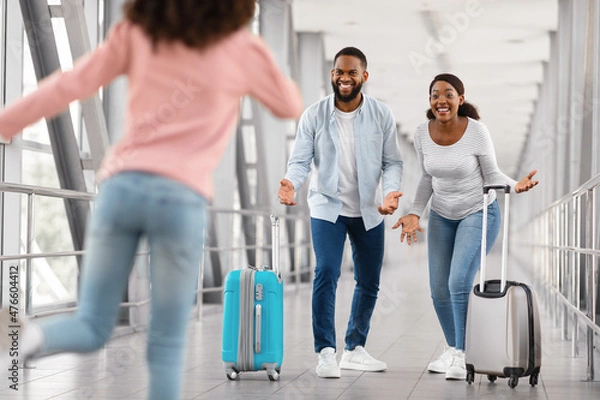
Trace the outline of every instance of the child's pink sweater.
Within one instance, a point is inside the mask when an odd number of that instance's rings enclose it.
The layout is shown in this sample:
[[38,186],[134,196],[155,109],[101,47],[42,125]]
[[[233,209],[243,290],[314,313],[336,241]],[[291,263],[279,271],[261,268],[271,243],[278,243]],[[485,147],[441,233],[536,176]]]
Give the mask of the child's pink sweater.
[[118,76],[124,74],[128,77],[127,109],[122,137],[105,158],[98,174],[98,181],[122,171],[144,171],[168,177],[188,185],[210,199],[213,195],[213,173],[219,162],[237,123],[241,97],[247,95],[256,98],[276,116],[282,118],[297,118],[302,111],[302,100],[297,86],[280,72],[270,51],[261,39],[244,28],[203,50],[192,49],[178,43],[172,44],[163,43],[154,51],[150,40],[140,28],[127,21],[121,21],[111,31],[104,43],[91,53],[76,62],[72,71],[54,73],[39,84],[38,90],[6,107],[0,114],[0,133],[6,140],[41,118],[56,115],[67,107],[70,102],[92,96],[100,87],[109,83]]

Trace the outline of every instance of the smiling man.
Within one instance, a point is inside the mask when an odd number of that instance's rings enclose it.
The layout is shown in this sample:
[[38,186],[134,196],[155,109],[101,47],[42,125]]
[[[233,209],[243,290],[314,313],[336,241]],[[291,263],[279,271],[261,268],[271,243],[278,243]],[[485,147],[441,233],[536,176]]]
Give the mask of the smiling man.
[[[384,362],[374,359],[364,348],[369,330],[371,317],[377,300],[384,247],[384,228],[383,215],[393,214],[398,206],[403,165],[397,142],[396,124],[389,107],[363,93],[362,86],[368,81],[367,60],[361,50],[348,46],[336,54],[331,75],[333,94],[308,107],[300,119],[296,138],[285,177],[280,183],[278,196],[282,204],[293,206],[295,192],[302,184],[314,165],[315,170],[311,177],[308,199],[311,215],[311,229],[316,262],[312,300],[312,310],[314,349],[318,354],[317,376],[325,378],[340,378],[342,369],[366,371],[382,371],[388,368]],[[337,283],[341,273],[341,264],[346,236],[350,240],[353,254],[355,287],[345,339],[344,353],[338,366],[336,355],[335,307]]]

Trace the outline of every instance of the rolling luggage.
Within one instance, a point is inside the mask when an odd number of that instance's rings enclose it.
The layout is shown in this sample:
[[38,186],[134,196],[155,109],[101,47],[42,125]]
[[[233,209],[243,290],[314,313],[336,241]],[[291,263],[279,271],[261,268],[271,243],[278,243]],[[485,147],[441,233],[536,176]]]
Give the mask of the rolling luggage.
[[279,379],[281,366],[283,358],[283,283],[280,271],[279,246],[279,218],[271,215],[272,231],[272,269],[249,267],[229,272],[225,280],[223,323],[222,358],[227,376],[232,381],[239,377],[240,372],[266,370],[270,380],[275,381]]
[[506,280],[508,244],[508,228],[510,200],[510,186],[489,185],[484,187],[484,204],[487,204],[489,190],[504,189],[505,199],[501,280],[485,280],[486,250],[487,207],[484,207],[483,218],[480,282],[475,286],[470,294],[466,327],[466,356],[467,382],[470,384],[474,382],[475,373],[487,375],[490,382],[494,382],[497,377],[509,378],[508,384],[512,388],[516,387],[520,377],[529,376],[529,384],[534,387],[538,382],[541,364],[541,336],[539,314],[535,292],[527,285],[520,282]]

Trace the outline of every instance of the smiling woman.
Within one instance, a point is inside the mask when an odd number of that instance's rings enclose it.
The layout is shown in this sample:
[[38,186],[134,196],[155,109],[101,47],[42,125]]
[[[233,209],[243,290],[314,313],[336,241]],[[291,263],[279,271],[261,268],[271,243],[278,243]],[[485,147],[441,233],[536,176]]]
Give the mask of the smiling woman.
[[502,173],[498,167],[491,138],[486,126],[478,122],[479,116],[474,106],[465,102],[464,85],[459,78],[451,74],[440,74],[433,79],[429,87],[430,108],[427,112],[428,122],[418,127],[414,139],[415,148],[421,164],[422,174],[413,205],[406,216],[400,218],[393,228],[402,227],[401,242],[406,238],[408,244],[416,240],[416,232],[422,230],[418,223],[430,199],[431,207],[428,226],[428,263],[433,303],[446,340],[446,349],[439,359],[428,364],[429,372],[444,373],[447,380],[464,380],[466,376],[465,355],[465,331],[468,297],[481,260],[476,256],[481,253],[482,218],[484,206],[488,210],[486,251],[490,250],[498,234],[500,226],[500,214],[494,191],[485,205],[481,201],[482,188],[487,184],[499,184],[508,185],[517,193],[529,190],[539,182],[532,180],[535,170],[518,182]]

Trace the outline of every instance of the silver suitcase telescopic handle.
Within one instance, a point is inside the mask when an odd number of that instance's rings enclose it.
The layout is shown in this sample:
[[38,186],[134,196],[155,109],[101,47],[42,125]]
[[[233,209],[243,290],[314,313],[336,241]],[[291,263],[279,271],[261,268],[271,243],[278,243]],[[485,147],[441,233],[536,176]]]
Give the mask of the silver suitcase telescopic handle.
[[272,228],[272,267],[274,271],[277,275],[279,279],[281,279],[280,256],[280,222],[279,217],[275,215],[270,216]]
[[483,209],[482,232],[481,251],[480,274],[480,283],[479,287],[482,294],[485,290],[486,261],[487,233],[487,215],[488,213],[487,206],[490,190],[498,190],[503,189],[505,194],[505,205],[503,229],[502,258],[501,256],[501,275],[500,292],[504,291],[506,284],[507,258],[508,254],[508,233],[510,214],[510,197],[511,185],[485,185],[483,189]]

